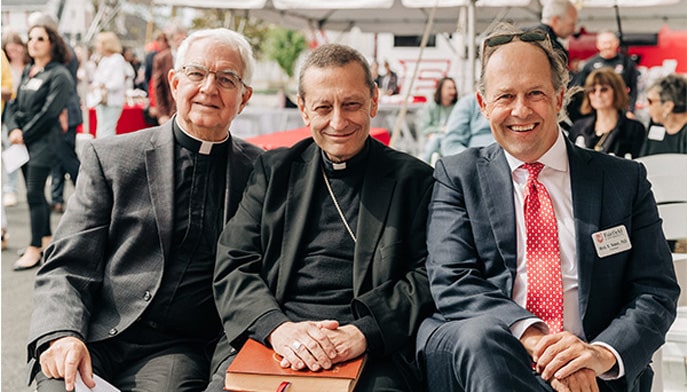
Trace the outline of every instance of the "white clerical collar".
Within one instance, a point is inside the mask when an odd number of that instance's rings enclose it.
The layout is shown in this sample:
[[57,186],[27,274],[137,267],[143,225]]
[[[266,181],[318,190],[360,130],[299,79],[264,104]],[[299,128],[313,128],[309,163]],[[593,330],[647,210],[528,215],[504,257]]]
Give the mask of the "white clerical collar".
[[191,139],[197,141],[200,145],[198,149],[198,153],[205,155],[210,155],[214,146],[222,144],[226,142],[229,137],[229,132],[221,141],[209,141],[203,140],[192,135],[183,128],[175,116],[174,122],[183,133],[185,135]]

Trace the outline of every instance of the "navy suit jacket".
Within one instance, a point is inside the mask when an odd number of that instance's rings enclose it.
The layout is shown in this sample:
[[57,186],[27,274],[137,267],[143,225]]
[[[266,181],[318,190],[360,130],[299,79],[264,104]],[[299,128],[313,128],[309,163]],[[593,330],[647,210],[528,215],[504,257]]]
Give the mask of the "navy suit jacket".
[[[671,256],[664,237],[654,198],[643,166],[639,163],[579,148],[566,141],[569,160],[573,210],[576,240],[580,316],[587,341],[603,341],[617,350],[624,363],[626,388],[632,388],[637,378],[648,365],[654,352],[663,344],[666,332],[675,318],[677,298],[679,294]],[[517,266],[516,223],[512,176],[502,148],[497,143],[483,148],[475,149],[439,160],[435,170],[435,186],[429,212],[427,269],[433,297],[439,310],[438,319],[461,320],[488,313],[511,327],[517,321],[534,316],[511,299]],[[591,234],[624,224],[633,246],[630,250],[602,258],[597,257]]]

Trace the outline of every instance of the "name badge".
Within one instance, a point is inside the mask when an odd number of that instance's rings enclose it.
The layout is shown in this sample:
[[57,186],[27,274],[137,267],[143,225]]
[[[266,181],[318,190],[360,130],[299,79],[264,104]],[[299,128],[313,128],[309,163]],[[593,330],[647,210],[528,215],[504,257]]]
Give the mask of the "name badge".
[[597,232],[592,234],[592,238],[598,257],[602,258],[622,252],[631,249],[632,247],[627,231],[624,225],[620,225],[609,229]]
[[28,90],[35,91],[36,91],[41,87],[43,83],[43,79],[32,78],[25,84],[24,88]]
[[652,125],[649,130],[648,135],[648,139],[652,140],[661,141],[664,139],[666,133],[666,129],[662,126]]

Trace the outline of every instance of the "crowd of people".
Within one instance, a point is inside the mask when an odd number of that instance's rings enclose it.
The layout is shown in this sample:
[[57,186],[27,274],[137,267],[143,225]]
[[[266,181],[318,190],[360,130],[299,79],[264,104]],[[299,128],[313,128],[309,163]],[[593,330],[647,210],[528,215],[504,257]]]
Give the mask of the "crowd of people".
[[[178,26],[159,34],[138,80],[115,33],[97,34],[95,52],[100,61],[88,69],[88,95],[98,115],[98,137],[84,144],[74,192],[53,235],[45,187],[58,164],[76,181],[61,150],[75,121],[67,107],[84,75],[67,65],[81,53],[65,43],[49,19],[35,19],[29,29],[23,70],[16,89],[3,78],[4,119],[9,144],[25,145],[30,159],[22,167],[30,213],[31,238],[14,270],[37,268],[28,343],[29,378],[39,392],[73,390],[78,375],[89,388],[96,386],[96,375],[123,391],[223,391],[226,370],[248,338],[271,348],[285,369],[319,371],[363,355],[368,356],[354,391],[650,391],[653,380],[651,360],[675,318],[680,289],[645,168],[630,157],[667,152],[687,153],[686,79],[672,75],[659,79],[646,90],[652,122],[648,131],[631,115],[631,93],[616,68],[595,67],[584,80],[580,112],[585,115],[564,132],[561,120],[575,88],[565,49],[557,40],[574,32],[576,9],[566,0],[553,0],[545,7],[540,28],[522,29],[509,24],[498,25],[483,41],[478,90],[459,99],[454,79],[442,78],[421,122],[430,146],[422,160],[370,138],[370,128],[382,98],[399,88],[389,65],[383,78],[358,50],[343,44],[323,44],[311,51],[300,66],[296,107],[312,136],[288,148],[265,151],[230,134],[231,124],[251,100],[256,62],[250,43],[242,34],[221,27],[188,32]],[[148,112],[155,126],[112,138],[126,89],[138,84],[147,88],[153,99]],[[3,75],[18,62],[19,50],[3,59]]]
[[[561,120],[562,129],[572,141],[584,147],[631,159],[646,155],[660,153],[687,153],[687,133],[681,132],[687,125],[684,119],[687,81],[683,76],[671,74],[654,81],[644,92],[650,118],[647,124],[638,121],[636,116],[639,72],[636,63],[621,50],[621,42],[615,31],[605,30],[596,34],[596,46],[598,54],[586,60],[579,69],[570,69],[570,80],[568,88],[575,92],[571,97]],[[433,164],[438,156],[448,156],[460,152],[469,147],[483,146],[494,142],[488,123],[477,106],[473,93],[467,92],[453,109],[447,122],[431,114],[437,109],[431,101],[422,111],[418,134],[423,135],[424,148],[420,158]],[[543,4],[541,23],[526,30],[543,30],[549,37],[553,46],[569,64],[569,54],[562,41],[573,35],[578,20],[577,9],[569,0],[551,0]],[[441,143],[437,145],[436,129],[442,126]],[[664,91],[659,100],[650,98],[652,92]],[[659,105],[665,108],[657,115]]]

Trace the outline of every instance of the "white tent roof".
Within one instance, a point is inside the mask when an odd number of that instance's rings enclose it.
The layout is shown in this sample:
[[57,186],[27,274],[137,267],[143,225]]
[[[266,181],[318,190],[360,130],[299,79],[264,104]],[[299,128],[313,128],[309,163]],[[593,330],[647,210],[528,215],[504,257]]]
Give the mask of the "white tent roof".
[[[313,27],[345,32],[355,26],[366,32],[391,32],[399,34],[421,34],[431,9],[436,2],[440,8],[434,22],[434,32],[455,32],[460,13],[471,0],[328,0],[324,1],[300,0],[153,0],[158,4],[162,4],[203,8],[219,8],[235,10],[260,19],[293,28]],[[573,0],[580,9],[579,25],[590,31],[616,28],[616,14],[613,6],[618,3],[623,32],[656,32],[664,23],[677,30],[687,27],[687,0]],[[476,32],[482,32],[496,20],[508,21],[522,26],[537,24],[541,8],[539,0],[477,0],[476,5]]]

